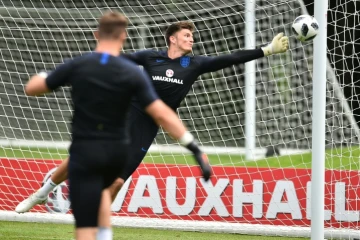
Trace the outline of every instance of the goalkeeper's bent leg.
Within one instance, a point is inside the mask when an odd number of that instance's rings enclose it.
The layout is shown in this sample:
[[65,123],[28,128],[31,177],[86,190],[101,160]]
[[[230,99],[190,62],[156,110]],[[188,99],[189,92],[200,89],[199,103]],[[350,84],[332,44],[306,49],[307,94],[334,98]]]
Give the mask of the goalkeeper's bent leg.
[[62,162],[58,167],[54,173],[52,175],[50,179],[53,180],[51,181],[57,185],[61,183],[66,180],[67,180],[68,176],[68,171],[69,157],[62,161]]
[[59,184],[67,179],[68,175],[68,168],[69,158],[67,158],[61,163],[53,174],[43,185],[43,186],[34,193],[24,200],[18,204],[15,210],[15,211],[19,213],[23,213],[27,212],[32,209],[35,205],[41,204],[45,204],[47,202],[47,198],[50,192]]
[[[118,193],[121,189],[124,183],[124,180],[121,178],[117,178],[107,189],[103,190],[102,200],[100,201],[103,201],[104,197],[103,195],[106,190],[108,194],[109,194],[111,199],[111,203],[114,201]],[[98,224],[99,228],[98,235],[100,234],[104,234],[104,231],[107,231],[109,224],[106,220],[108,218],[104,217],[101,217],[101,212],[99,212],[99,219]],[[101,209],[103,206],[103,202],[101,202]],[[104,211],[106,210],[101,210],[100,208],[100,211]]]
[[109,191],[110,191],[111,199],[112,203],[114,201],[118,193],[121,189],[124,183],[124,180],[121,178],[117,178],[112,185],[108,187]]
[[43,198],[48,196],[51,191],[59,184],[66,180],[68,177],[68,169],[69,157],[68,157],[61,163],[52,175],[36,193],[35,193],[38,197]]
[[52,175],[36,193],[37,196],[43,198],[49,195],[53,190],[56,186],[64,181],[68,178],[68,169],[69,157],[68,157],[60,164]]

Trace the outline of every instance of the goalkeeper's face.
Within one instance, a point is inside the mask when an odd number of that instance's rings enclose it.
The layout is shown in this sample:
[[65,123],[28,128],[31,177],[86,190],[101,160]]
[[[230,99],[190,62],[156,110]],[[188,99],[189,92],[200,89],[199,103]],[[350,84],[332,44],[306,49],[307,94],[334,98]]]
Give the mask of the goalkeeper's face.
[[181,30],[175,33],[174,38],[172,42],[174,43],[173,46],[174,46],[186,54],[192,51],[193,41],[193,33],[188,29],[181,29]]

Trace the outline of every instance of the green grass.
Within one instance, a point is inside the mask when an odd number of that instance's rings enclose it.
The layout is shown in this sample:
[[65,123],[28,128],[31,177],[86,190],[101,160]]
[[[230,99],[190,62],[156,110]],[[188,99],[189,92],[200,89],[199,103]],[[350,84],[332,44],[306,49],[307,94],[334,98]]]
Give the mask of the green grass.
[[[158,230],[138,228],[114,228],[114,240],[131,239],[152,240],[156,239],[163,240],[196,240],[206,240],[210,239],[225,240],[239,240],[237,239],[246,240],[300,240],[305,238],[272,237],[258,236],[251,236],[235,234],[227,234],[191,232],[167,230]],[[34,223],[12,222],[0,221],[0,239],[3,240],[58,240],[70,240],[74,238],[72,225],[56,224]]]
[[[286,168],[311,168],[312,157],[311,153],[306,153],[302,154],[290,155],[266,158],[255,161],[249,161],[245,160],[243,155],[215,155],[209,154],[208,156],[212,165],[227,166],[236,166],[259,167]],[[339,148],[337,149],[330,149],[325,151],[326,157],[325,167],[328,169],[343,169],[360,170],[360,148]],[[153,163],[182,164],[194,164],[194,161],[190,155],[162,155],[151,153],[149,153],[144,160],[144,162]]]
[[66,158],[68,154],[67,150],[61,150],[50,148],[36,148],[24,147],[20,148],[14,147],[1,147],[0,150],[0,157],[14,158],[33,159],[62,159]]
[[[267,158],[254,161],[246,161],[243,155],[220,155],[208,154],[210,161],[213,166],[236,166],[259,167],[288,168],[311,168],[311,153],[306,153],[304,154],[291,155]],[[334,149],[326,150],[326,163],[325,167],[329,169],[339,169],[343,170],[347,169],[356,170],[360,169],[360,148],[338,148]],[[35,159],[65,159],[67,156],[67,150],[60,150],[44,148],[0,148],[0,157]],[[190,154],[165,154],[149,153],[144,160],[145,163],[187,164],[191,165],[195,164],[194,160]]]

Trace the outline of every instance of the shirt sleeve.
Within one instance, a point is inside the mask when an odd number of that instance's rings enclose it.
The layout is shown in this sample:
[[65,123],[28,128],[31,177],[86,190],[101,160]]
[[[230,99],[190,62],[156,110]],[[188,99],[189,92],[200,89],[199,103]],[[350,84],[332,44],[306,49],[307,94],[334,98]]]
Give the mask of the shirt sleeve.
[[142,50],[144,51],[140,51],[133,53],[129,54],[123,53],[120,55],[127,59],[139,65],[144,65],[146,63],[146,59],[147,59],[151,51],[152,50]]
[[197,60],[199,64],[199,68],[200,74],[217,71],[235,64],[239,64],[251,61],[265,56],[264,55],[262,49],[254,49],[252,50],[240,50],[235,52],[231,54],[228,54],[215,57],[197,56],[196,57]]
[[136,93],[135,93],[138,100],[143,108],[145,108],[153,102],[159,98],[152,84],[150,79],[146,74],[139,70],[136,77],[135,81],[133,81],[135,84],[134,88]]
[[69,61],[64,63],[58,66],[54,71],[50,73],[46,79],[46,83],[47,87],[51,90],[54,90],[61,86],[64,86],[68,84],[71,73],[73,62],[72,60]]

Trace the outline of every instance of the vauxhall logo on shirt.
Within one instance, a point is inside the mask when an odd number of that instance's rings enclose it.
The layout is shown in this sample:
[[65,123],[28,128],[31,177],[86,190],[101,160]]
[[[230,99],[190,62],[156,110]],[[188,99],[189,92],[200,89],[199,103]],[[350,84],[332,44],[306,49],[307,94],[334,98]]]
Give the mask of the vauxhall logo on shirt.
[[174,75],[174,71],[171,69],[167,69],[165,73],[166,77],[164,76],[152,76],[152,79],[155,81],[162,81],[174,83],[179,84],[183,84],[183,80],[181,79],[172,78]]

